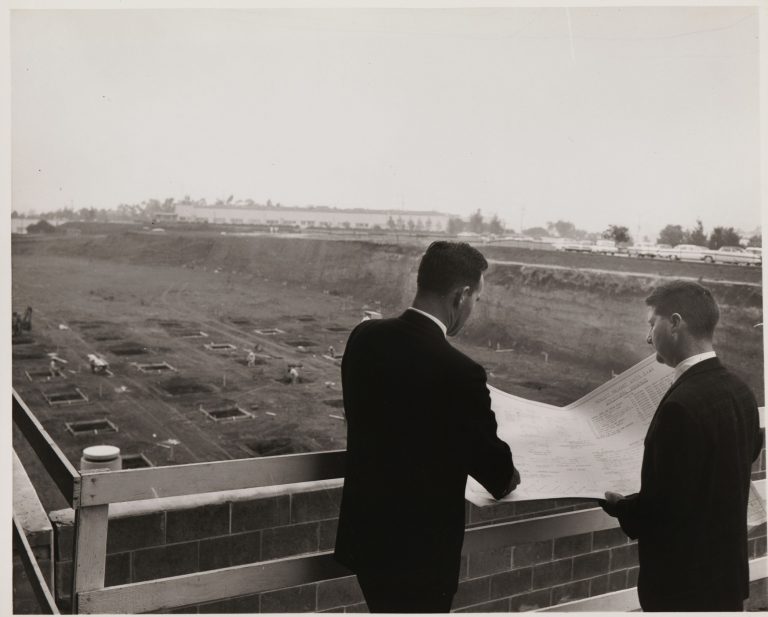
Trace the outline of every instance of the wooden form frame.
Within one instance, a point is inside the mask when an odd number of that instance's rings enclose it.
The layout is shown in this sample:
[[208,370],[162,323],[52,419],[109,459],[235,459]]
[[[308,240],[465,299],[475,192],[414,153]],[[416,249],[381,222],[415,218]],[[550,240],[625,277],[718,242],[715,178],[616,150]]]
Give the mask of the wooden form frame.
[[69,405],[84,402],[89,403],[89,398],[78,387],[74,386],[72,392],[80,398],[68,398],[60,400],[57,400],[50,398],[54,396],[67,394],[67,392],[41,392],[42,395],[46,400],[50,406],[63,405]]
[[13,544],[20,557],[28,579],[38,602],[40,610],[40,614],[60,614],[53,597],[49,589],[44,576],[38,565],[32,549],[27,540],[24,532],[15,516],[13,516],[12,527]]

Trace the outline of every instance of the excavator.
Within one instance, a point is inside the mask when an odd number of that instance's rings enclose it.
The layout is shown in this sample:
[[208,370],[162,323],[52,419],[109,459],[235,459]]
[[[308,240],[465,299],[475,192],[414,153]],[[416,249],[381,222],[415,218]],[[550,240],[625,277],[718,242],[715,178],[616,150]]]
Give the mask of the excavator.
[[23,315],[14,311],[12,315],[12,332],[13,336],[19,336],[25,331],[30,331],[32,326],[32,308],[28,306]]

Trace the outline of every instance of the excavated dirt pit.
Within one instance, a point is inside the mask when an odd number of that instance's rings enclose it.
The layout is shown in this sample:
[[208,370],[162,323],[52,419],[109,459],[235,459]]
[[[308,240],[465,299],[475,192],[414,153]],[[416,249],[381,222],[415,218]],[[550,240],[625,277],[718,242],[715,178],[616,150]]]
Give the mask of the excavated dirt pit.
[[98,342],[104,341],[119,340],[123,338],[123,335],[116,333],[105,332],[101,332],[88,336],[95,341],[100,341]]
[[327,400],[323,401],[324,404],[331,407],[336,408],[343,408],[344,404],[343,399],[330,399],[332,400]]
[[295,347],[308,347],[317,346],[317,343],[309,340],[297,340],[293,341],[286,341],[286,344]]
[[122,469],[133,469],[153,467],[153,464],[142,454],[128,454],[126,455],[121,455]]
[[12,348],[12,360],[32,360],[46,358],[46,353],[43,347],[33,345],[28,346],[20,346]]
[[[121,428],[107,436],[126,452],[146,451],[156,465],[221,460],[223,450],[245,456],[344,448],[345,436],[341,408],[324,402],[341,399],[338,365],[322,356],[331,344],[339,353],[347,336],[363,316],[364,307],[374,307],[387,317],[399,314],[415,295],[417,261],[423,249],[355,242],[229,237],[200,232],[165,236],[106,231],[100,236],[13,239],[14,301],[19,305],[33,305],[43,316],[33,324],[35,345],[19,343],[13,349],[39,347],[38,360],[13,360],[13,383],[46,422],[59,427],[56,438],[71,461],[79,461],[83,444],[94,439],[73,437],[64,427],[64,421],[109,417]],[[493,264],[487,275],[484,295],[463,332],[451,342],[494,373],[488,383],[516,395],[559,406],[568,404],[647,355],[644,299],[659,275],[719,277],[725,282],[756,274],[756,270],[647,262],[648,277],[626,276],[613,269],[638,271],[640,260],[595,257],[586,267],[605,268],[605,272],[583,271],[570,255],[523,250],[509,259],[526,265]],[[712,288],[723,308],[716,347],[726,363],[755,390],[759,402],[764,400],[762,338],[756,324],[763,321],[757,276],[748,286],[714,282]],[[248,411],[257,391],[262,408],[244,423],[208,420],[198,409],[199,402],[229,397]],[[60,382],[30,383],[23,370],[47,366],[44,352],[58,349],[80,375]],[[204,385],[158,387],[179,373],[142,374],[134,363],[160,363],[164,357]],[[94,402],[48,406],[39,390],[59,390],[75,380]],[[91,375],[84,361],[88,352],[108,355],[119,369],[111,381]],[[105,352],[124,341],[148,345],[148,354],[120,359]],[[246,369],[246,355],[258,342],[283,359],[259,358],[259,368]],[[285,364],[300,357],[310,364],[295,387],[286,377]],[[202,348],[211,341],[235,343],[242,351],[217,355]],[[310,338],[318,343],[306,355],[283,341]],[[172,436],[182,443],[170,460],[157,443]],[[273,269],[268,283],[251,285],[255,267]],[[186,330],[207,332],[210,338],[185,340],[167,335]],[[91,336],[116,332],[125,334],[122,341],[96,343]],[[115,296],[117,303],[87,293],[94,286]],[[215,268],[233,269],[239,272],[216,277],[209,274]],[[558,269],[537,265],[538,258],[550,260]],[[71,326],[73,333],[57,330],[60,322]],[[84,335],[69,319],[82,321]],[[182,269],[180,265],[194,262],[201,267]],[[342,297],[332,298],[325,290],[334,290]],[[298,320],[311,314],[316,322]],[[116,379],[122,371],[130,381]],[[278,323],[290,328],[282,334]],[[100,400],[98,386],[106,386]],[[157,343],[169,349],[160,353]]]
[[184,323],[177,320],[156,320],[157,325],[165,329],[173,329],[192,326],[194,324]]
[[126,342],[121,344],[112,346],[108,348],[108,351],[115,355],[122,356],[143,355],[149,353],[146,347],[134,342]]
[[197,380],[192,378],[174,377],[159,385],[160,388],[172,396],[182,396],[192,394],[196,394],[209,393],[213,391],[212,387],[206,384],[201,383]]
[[100,329],[108,327],[115,325],[106,321],[100,320],[84,321],[76,320],[68,323],[83,331],[96,329]]
[[177,338],[200,338],[209,336],[204,332],[202,332],[196,323],[187,321],[169,320],[161,320],[154,322],[168,333],[168,335]]
[[531,389],[539,391],[547,388],[547,384],[542,383],[533,381],[525,381],[518,384],[525,388]]
[[301,316],[297,317],[297,320],[301,322],[312,322],[317,321],[315,317],[308,315],[304,315],[306,316]]
[[95,419],[91,420],[87,420],[64,423],[67,429],[72,435],[94,434],[117,432],[117,426],[108,420],[104,419]]
[[177,338],[207,338],[208,334],[204,332],[199,330],[194,329],[192,330],[180,330],[173,333],[173,336]]
[[70,404],[80,402],[88,402],[87,396],[78,388],[74,386],[73,386],[60,390],[50,390],[46,392],[42,392],[43,397],[45,398],[49,405],[54,406],[52,405]]
[[40,368],[42,369],[26,370],[25,373],[28,379],[33,382],[60,380],[66,379],[66,375],[60,372],[52,376],[50,369],[46,368]]
[[[280,383],[286,385],[294,385],[289,377],[284,377],[274,380]],[[309,383],[313,383],[315,380],[300,376],[297,381],[298,384]]]
[[[259,366],[267,364],[267,360],[265,358],[257,356],[253,362],[254,366]],[[244,366],[248,366],[248,362],[247,358],[239,358],[234,361],[237,363]]]
[[277,328],[265,328],[263,329],[256,329],[252,331],[255,333],[261,335],[268,335],[285,334],[285,331]]
[[216,402],[207,402],[199,405],[199,409],[210,418],[215,421],[228,420],[244,419],[253,417],[253,415],[241,408],[232,401],[225,400]]
[[234,345],[226,343],[211,343],[203,346],[207,349],[213,351],[234,351],[238,348]]
[[170,371],[177,371],[174,367],[166,362],[161,362],[159,363],[152,363],[138,364],[137,367],[141,372],[148,373],[156,373]]
[[247,318],[232,318],[231,317],[230,322],[236,325],[243,326],[249,326],[253,324],[252,320]]
[[273,456],[296,453],[305,452],[310,451],[307,447],[289,437],[279,437],[258,441],[247,442],[244,446],[247,450],[257,456]]

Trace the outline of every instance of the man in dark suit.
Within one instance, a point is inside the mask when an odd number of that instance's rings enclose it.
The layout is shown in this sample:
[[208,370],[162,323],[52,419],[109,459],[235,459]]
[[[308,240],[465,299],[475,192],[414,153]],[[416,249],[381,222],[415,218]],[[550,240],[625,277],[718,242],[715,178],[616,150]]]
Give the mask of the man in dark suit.
[[647,431],[641,474],[641,492],[626,497],[607,491],[603,508],[618,519],[627,536],[638,540],[639,560],[638,596],[644,611],[741,611],[749,590],[747,547],[747,505],[752,461],[759,455],[762,442],[756,400],[747,385],[723,367],[713,351],[712,338],[720,312],[709,290],[694,282],[676,281],[659,285],[647,299],[650,330],[647,341],[655,347],[658,361],[675,368],[675,380],[659,405]]
[[417,279],[417,293],[412,306],[397,318],[364,321],[351,332],[342,361],[342,381],[347,430],[347,462],[335,554],[337,560],[355,572],[371,612],[448,612],[457,587],[464,530],[464,490],[469,473],[498,499],[509,493],[520,481],[508,446],[498,438],[484,368],[453,347],[445,338],[459,333],[482,294],[486,258],[466,243],[432,242],[421,261]]

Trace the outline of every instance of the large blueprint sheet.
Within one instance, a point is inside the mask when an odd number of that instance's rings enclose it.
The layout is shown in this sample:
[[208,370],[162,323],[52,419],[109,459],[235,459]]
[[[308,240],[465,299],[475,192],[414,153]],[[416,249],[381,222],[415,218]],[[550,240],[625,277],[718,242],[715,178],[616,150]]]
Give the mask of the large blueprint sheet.
[[[625,494],[639,490],[643,443],[648,426],[658,404],[673,381],[673,370],[657,362],[654,354],[568,406],[561,407],[530,401],[490,387],[493,408],[497,417],[499,437],[509,444],[523,481],[503,502],[568,497],[602,498],[606,489]],[[470,477],[467,485],[466,498],[476,505],[487,505],[496,502],[479,483]]]

